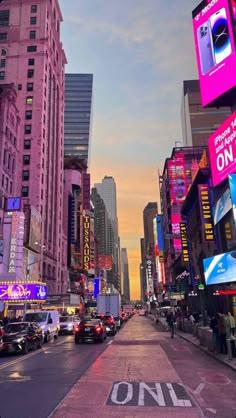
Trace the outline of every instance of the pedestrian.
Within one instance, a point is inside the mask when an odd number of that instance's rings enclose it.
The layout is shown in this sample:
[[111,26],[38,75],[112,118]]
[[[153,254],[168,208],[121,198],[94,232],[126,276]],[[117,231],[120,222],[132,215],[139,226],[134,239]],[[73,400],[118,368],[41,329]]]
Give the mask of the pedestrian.
[[219,314],[218,325],[219,335],[220,349],[220,353],[223,354],[227,354],[227,349],[226,338],[227,332],[226,327],[227,329],[226,323],[226,319],[224,314]]
[[171,338],[174,338],[174,328],[175,318],[174,309],[172,308],[170,308],[167,313],[166,320],[170,330],[171,334]]
[[234,318],[229,311],[226,316],[226,321],[227,333],[227,337],[235,336],[234,335],[235,324],[235,320]]
[[212,330],[213,342],[213,346],[214,352],[218,352],[219,348],[219,325],[218,321],[219,317],[217,313],[214,313],[214,314],[211,319],[210,323],[210,327]]
[[192,316],[192,312],[189,317],[190,322],[191,320],[191,325],[194,325],[195,321],[195,319],[193,315]]

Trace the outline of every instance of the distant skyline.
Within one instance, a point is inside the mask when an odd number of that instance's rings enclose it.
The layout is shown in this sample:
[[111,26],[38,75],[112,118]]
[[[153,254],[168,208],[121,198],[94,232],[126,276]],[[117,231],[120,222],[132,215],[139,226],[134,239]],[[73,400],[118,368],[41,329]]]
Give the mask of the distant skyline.
[[159,201],[158,178],[158,169],[162,172],[165,159],[170,156],[176,141],[181,141],[182,137],[180,110],[183,80],[196,79],[197,75],[193,38],[191,11],[200,3],[195,0],[181,0],[181,7],[177,8],[175,3],[171,3],[164,0],[119,0],[90,0],[59,0],[64,20],[62,27],[62,40],[68,62],[65,72],[84,73],[92,73],[94,77],[94,98],[90,171],[92,184],[101,182],[105,175],[112,176],[116,182],[119,229],[121,247],[127,248],[131,294],[132,299],[140,299],[139,274],[139,265],[141,260],[140,247],[140,239],[143,235],[143,210],[148,202]]

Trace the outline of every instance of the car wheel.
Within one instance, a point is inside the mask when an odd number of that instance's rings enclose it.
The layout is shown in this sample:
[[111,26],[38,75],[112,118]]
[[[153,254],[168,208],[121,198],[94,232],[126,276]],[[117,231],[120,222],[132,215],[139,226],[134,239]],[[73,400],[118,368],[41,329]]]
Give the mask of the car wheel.
[[42,336],[38,342],[37,348],[40,349],[42,348],[43,342],[43,338]]
[[75,337],[75,344],[79,344],[80,340],[78,337]]
[[44,336],[44,341],[46,344],[49,340],[49,333],[47,332]]
[[23,354],[27,354],[29,350],[29,345],[27,340],[26,340],[22,348],[22,352]]

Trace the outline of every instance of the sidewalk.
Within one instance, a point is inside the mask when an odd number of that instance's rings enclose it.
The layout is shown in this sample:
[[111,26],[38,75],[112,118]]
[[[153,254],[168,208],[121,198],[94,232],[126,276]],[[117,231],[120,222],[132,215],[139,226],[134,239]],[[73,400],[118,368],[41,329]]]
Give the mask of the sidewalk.
[[[231,358],[233,359],[229,360],[228,355],[220,354],[216,354],[211,352],[205,347],[201,345],[198,338],[189,333],[178,330],[174,332],[179,336],[197,347],[203,351],[208,355],[212,357],[236,371],[236,358]],[[159,322],[163,327],[167,328],[166,319],[164,318],[159,318]],[[151,317],[149,318],[153,320],[153,316],[149,316]]]
[[56,410],[50,417],[57,418],[113,418],[140,418],[199,418],[203,416],[202,412],[193,399],[188,389],[183,386],[179,376],[160,345],[166,341],[166,335],[162,332],[157,333],[151,322],[147,318],[135,316],[119,332],[103,352],[71,390]]

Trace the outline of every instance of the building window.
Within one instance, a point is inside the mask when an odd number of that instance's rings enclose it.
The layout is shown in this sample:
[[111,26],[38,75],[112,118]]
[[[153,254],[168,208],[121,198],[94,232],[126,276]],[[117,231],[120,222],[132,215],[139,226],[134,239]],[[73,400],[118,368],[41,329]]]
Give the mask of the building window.
[[31,140],[24,140],[24,149],[28,150],[31,149]]
[[31,120],[32,118],[32,110],[27,110],[25,113],[25,119],[27,120]]
[[22,89],[22,84],[18,84],[18,90],[21,91]]
[[1,56],[6,56],[6,51],[7,50],[3,49],[1,51]]
[[29,187],[27,186],[23,186],[22,189],[22,197],[28,197],[29,193]]
[[2,187],[4,187],[5,177],[4,173],[2,176]]
[[30,34],[29,39],[36,39],[36,31],[30,31]]
[[4,80],[5,78],[5,71],[0,71],[0,80]]
[[24,155],[23,158],[23,165],[30,165],[30,155]]
[[29,92],[33,91],[34,84],[32,83],[27,83],[27,91]]
[[10,12],[9,10],[1,10],[0,13],[0,26],[9,26],[9,22]]
[[31,125],[25,125],[25,134],[31,134],[31,127],[32,129]]
[[15,160],[13,157],[12,164],[12,174],[14,174],[15,170]]
[[37,13],[37,5],[32,5],[31,8],[31,13]]
[[26,105],[32,106],[33,102],[33,97],[32,96],[28,96],[27,98],[26,96]]
[[0,41],[3,40],[7,40],[8,38],[8,34],[6,33],[0,33]]
[[35,45],[31,46],[28,46],[27,48],[27,52],[37,52],[37,46],[33,46]]
[[28,59],[28,65],[30,66],[34,66],[35,62],[36,61],[32,58]]
[[33,78],[34,76],[34,70],[30,70],[32,69],[28,70],[27,75],[28,78]]
[[22,180],[24,181],[28,181],[29,179],[29,172],[30,174],[29,170],[23,170],[22,176]]
[[1,59],[0,62],[0,67],[5,68],[6,64],[6,59]]
[[32,25],[36,25],[37,23],[37,18],[38,17],[34,16],[30,18],[30,24]]
[[13,190],[13,184],[11,180],[10,182],[10,194],[12,194]]
[[8,177],[6,177],[6,184],[5,188],[6,186],[6,191],[8,191],[8,187],[9,181]]

